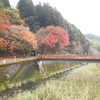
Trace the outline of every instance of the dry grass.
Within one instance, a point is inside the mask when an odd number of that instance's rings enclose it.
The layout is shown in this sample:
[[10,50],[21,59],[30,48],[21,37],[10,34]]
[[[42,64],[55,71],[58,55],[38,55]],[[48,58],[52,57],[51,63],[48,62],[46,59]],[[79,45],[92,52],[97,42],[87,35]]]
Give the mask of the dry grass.
[[22,93],[18,93],[14,98],[10,98],[6,100],[100,100],[100,64],[90,64],[88,65],[83,67],[77,70],[73,73],[69,74],[71,75],[65,76],[63,77],[58,80],[53,80],[53,79],[49,81],[44,84],[42,84],[35,90],[31,92],[30,91],[26,91]]

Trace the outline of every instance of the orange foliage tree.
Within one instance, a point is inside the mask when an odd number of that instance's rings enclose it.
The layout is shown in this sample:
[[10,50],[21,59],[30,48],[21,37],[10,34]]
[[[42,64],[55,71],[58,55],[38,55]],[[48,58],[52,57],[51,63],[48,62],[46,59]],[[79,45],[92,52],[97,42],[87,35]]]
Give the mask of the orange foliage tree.
[[0,49],[5,49],[6,51],[6,48],[8,45],[7,41],[5,39],[1,38],[0,39]]
[[33,35],[31,32],[27,31],[21,31],[20,33],[22,37],[23,35],[23,37],[27,42],[31,44],[32,48],[35,49],[37,48],[37,41],[35,39],[34,33]]
[[[32,53],[32,56],[35,52],[35,50],[37,46],[37,41],[35,39],[35,35],[31,32],[30,32],[28,27],[24,27],[23,25],[10,25],[9,31],[1,30],[0,33],[1,38],[5,39],[7,41],[8,45],[6,48],[6,51],[9,53],[7,54],[14,55],[22,55],[26,56],[27,55],[31,55]],[[5,51],[1,50],[0,52],[1,54],[1,52],[6,53]],[[4,46],[3,44],[2,47]]]
[[[9,27],[5,24],[3,23],[5,22],[0,22],[0,50],[6,50],[8,45],[7,41],[2,37],[2,33],[4,36],[3,31],[4,30],[9,30]],[[6,15],[5,15],[2,13],[0,13],[0,21],[3,21],[2,18],[4,19],[7,20],[9,19],[6,19]],[[2,16],[1,17],[1,15],[2,15]]]
[[[37,36],[37,40],[41,43],[41,50],[42,48],[45,52],[49,52],[54,53],[60,50],[65,49],[65,46],[66,48],[69,44],[69,37],[68,32],[60,27],[49,26],[47,27],[43,30],[43,29],[39,31],[38,32],[36,38]],[[41,41],[40,39],[41,37]]]
[[0,21],[5,22],[10,21],[10,16],[3,14],[5,13],[0,13]]
[[[6,52],[11,55],[28,55],[30,52],[30,54],[33,53],[34,55],[35,50],[37,47],[37,41],[35,39],[35,35],[31,32],[29,31],[29,27],[25,27],[22,25],[11,25],[10,23],[11,17],[7,15],[3,14],[5,13],[0,13],[0,55],[5,54]],[[9,26],[9,27],[7,26],[8,24]],[[10,31],[7,31],[8,30]]]
[[21,54],[27,55],[25,54],[29,55],[33,53],[33,55],[37,46],[37,40],[36,42],[35,37],[33,33],[29,31],[29,28],[27,27],[25,27],[21,25],[11,25],[9,32],[10,32],[8,38],[10,41],[10,48],[9,46],[10,51],[13,55],[19,53],[17,54],[23,55]]

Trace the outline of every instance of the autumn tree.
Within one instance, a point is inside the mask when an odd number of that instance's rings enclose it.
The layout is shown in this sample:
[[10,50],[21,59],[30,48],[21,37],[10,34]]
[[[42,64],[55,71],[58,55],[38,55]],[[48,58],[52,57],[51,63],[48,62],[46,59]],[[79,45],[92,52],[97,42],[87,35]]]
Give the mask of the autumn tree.
[[10,18],[11,25],[12,24],[20,25],[25,23],[24,20],[21,19],[19,9],[9,10],[11,9],[5,9],[1,11],[3,12],[1,13],[3,13],[8,16],[10,16],[11,20]]
[[5,30],[5,27],[1,29],[1,28],[0,26],[1,31],[0,29],[0,55],[4,54],[7,55],[14,55],[12,56],[17,55],[22,55],[24,56],[29,55],[33,55],[35,52],[35,50],[37,46],[37,40],[36,42],[35,37],[34,33],[33,33],[29,31],[29,27],[25,27],[22,25],[10,25],[9,27],[9,31]]
[[40,38],[42,39],[40,43],[42,44],[40,45],[42,50],[43,49],[45,52],[57,53],[55,52],[65,49],[65,46],[66,48],[69,44],[69,36],[66,30],[65,30],[60,27],[49,26],[47,27],[43,30],[42,30],[37,33],[37,37],[38,41],[40,41],[39,37]]
[[8,44],[6,40],[2,38],[0,38],[0,49],[6,49],[6,48]]
[[4,24],[2,23],[4,22],[0,22],[0,29],[9,30],[9,27]]
[[35,49],[37,48],[37,42],[36,42],[34,34],[30,33],[32,32],[26,31],[21,31],[20,33],[22,37],[23,35],[23,37],[27,42],[31,44],[32,48]]
[[10,16],[7,15],[3,13],[0,13],[0,22],[5,22],[3,23],[9,24],[10,22],[9,23],[10,19]]
[[5,55],[9,52],[7,52],[7,48],[9,45],[8,46],[8,41],[2,38],[0,38],[0,57],[1,55]]
[[5,24],[3,24],[5,23],[1,21],[8,20],[8,18],[5,14],[1,13],[0,14],[0,20],[1,18],[0,23],[0,52],[4,50],[6,50],[6,48],[8,44],[6,40],[4,39],[3,38],[4,34],[3,33],[4,30],[9,30],[9,27]]
[[15,55],[17,55],[21,54],[19,55],[29,55],[35,52],[35,50],[37,46],[37,42],[36,42],[34,34],[30,32],[28,27],[24,27],[23,25],[12,25],[11,24],[10,29],[8,33],[6,32],[5,32],[3,37],[10,42],[7,43],[9,43],[9,47],[8,51],[13,55],[17,54]]

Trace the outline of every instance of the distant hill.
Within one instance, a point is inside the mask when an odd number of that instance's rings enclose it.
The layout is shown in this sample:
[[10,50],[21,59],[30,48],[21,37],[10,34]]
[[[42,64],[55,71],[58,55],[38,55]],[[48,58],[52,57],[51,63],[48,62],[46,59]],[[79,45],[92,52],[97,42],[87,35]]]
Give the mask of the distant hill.
[[[90,44],[90,48],[89,49],[91,49],[91,47],[92,47],[100,52],[100,42],[98,41],[92,40],[88,38],[86,39],[88,40]],[[93,52],[93,49],[92,50]],[[96,52],[96,54],[97,54],[97,53]]]
[[92,40],[99,41],[100,43],[100,36],[99,36],[92,34],[86,34],[85,36],[90,39]]

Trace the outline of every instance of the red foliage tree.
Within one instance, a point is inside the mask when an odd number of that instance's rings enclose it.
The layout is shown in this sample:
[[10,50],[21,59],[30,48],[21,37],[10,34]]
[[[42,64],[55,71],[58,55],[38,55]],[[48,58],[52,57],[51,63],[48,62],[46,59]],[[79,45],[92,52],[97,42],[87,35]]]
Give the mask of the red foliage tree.
[[49,26],[44,29],[45,30],[39,31],[37,38],[39,38],[39,36],[44,40],[41,40],[41,42],[43,49],[47,52],[54,52],[54,53],[59,50],[63,49],[69,45],[69,36],[66,30],[65,30],[60,27]]
[[7,30],[9,30],[9,27],[7,26],[2,22],[0,22],[0,29]]
[[3,23],[9,23],[10,19],[10,16],[5,15],[4,13],[0,13],[0,29],[7,30],[9,30],[9,27]]

